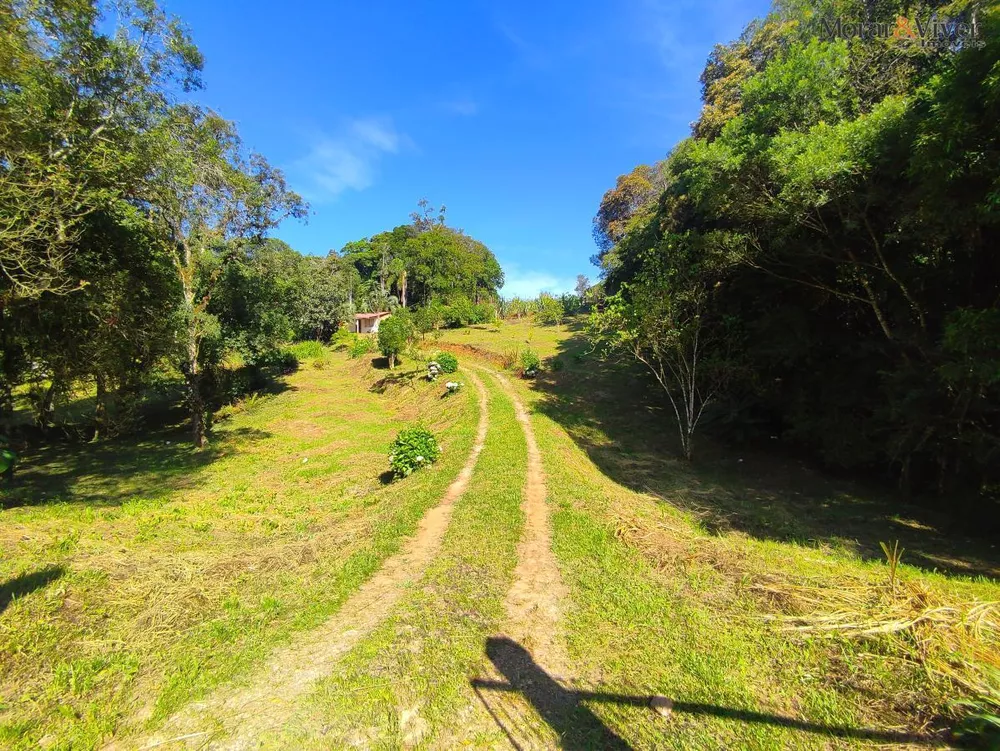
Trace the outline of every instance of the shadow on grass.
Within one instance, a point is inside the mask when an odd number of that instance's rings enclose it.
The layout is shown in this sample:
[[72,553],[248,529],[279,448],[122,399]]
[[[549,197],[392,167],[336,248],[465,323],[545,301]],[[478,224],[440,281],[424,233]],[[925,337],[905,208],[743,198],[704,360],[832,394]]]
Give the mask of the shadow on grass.
[[[653,696],[567,689],[542,669],[523,646],[506,637],[491,637],[486,640],[486,654],[506,681],[494,681],[473,678],[470,683],[483,705],[514,747],[520,748],[512,730],[506,726],[500,712],[491,705],[483,693],[520,693],[527,699],[542,718],[559,736],[561,747],[568,749],[627,749],[632,748],[583,703],[606,703],[651,709]],[[786,716],[703,703],[670,701],[671,713],[722,718],[738,722],[769,725],[841,739],[870,741],[891,744],[912,744],[943,745],[943,740],[936,735],[911,733],[815,723]]]
[[172,427],[144,433],[141,437],[125,437],[98,443],[70,443],[50,445],[27,452],[20,460],[15,485],[0,494],[0,507],[31,506],[62,502],[91,504],[97,506],[118,506],[135,496],[157,496],[179,488],[196,484],[198,470],[223,456],[235,453],[241,446],[270,437],[268,432],[250,428],[241,428],[214,433],[207,448],[199,450],[193,448],[187,428]]
[[486,655],[505,679],[506,683],[472,679],[471,684],[484,706],[515,748],[520,747],[510,729],[506,727],[500,715],[483,695],[482,691],[502,691],[522,693],[542,718],[559,735],[561,747],[569,749],[588,748],[626,750],[632,748],[602,722],[595,714],[579,701],[574,692],[565,688],[538,666],[525,648],[507,637],[489,637],[485,646]]
[[420,369],[405,371],[395,371],[381,378],[373,384],[369,389],[370,393],[383,394],[394,387],[405,386],[412,386],[412,381],[424,372]]
[[[196,486],[199,469],[254,442],[271,437],[268,432],[248,427],[210,431],[208,446],[198,451],[192,444],[187,411],[176,399],[183,391],[173,391],[174,400],[163,397],[147,400],[141,411],[142,424],[148,426],[137,432],[98,442],[86,442],[81,439],[94,431],[64,430],[63,441],[54,441],[50,432],[47,442],[27,447],[20,454],[13,485],[0,487],[0,509],[61,503],[80,503],[98,506],[118,506],[136,496],[149,497],[161,496],[179,488]],[[295,389],[282,377],[291,371],[266,372],[244,396],[273,396]]]
[[31,572],[19,575],[0,584],[0,614],[4,611],[14,599],[21,597],[34,591],[43,588],[64,575],[65,569],[61,566],[51,566]]
[[532,387],[544,395],[537,409],[561,424],[606,476],[633,490],[650,493],[696,515],[710,534],[734,529],[761,539],[845,548],[866,559],[885,559],[878,542],[898,540],[906,550],[904,562],[954,575],[1000,577],[1000,551],[988,540],[971,537],[946,515],[903,500],[883,489],[829,476],[794,459],[771,452],[728,448],[699,436],[694,464],[681,460],[672,409],[652,377],[630,362],[603,362],[593,355],[581,330],[559,344],[563,370],[539,374]]

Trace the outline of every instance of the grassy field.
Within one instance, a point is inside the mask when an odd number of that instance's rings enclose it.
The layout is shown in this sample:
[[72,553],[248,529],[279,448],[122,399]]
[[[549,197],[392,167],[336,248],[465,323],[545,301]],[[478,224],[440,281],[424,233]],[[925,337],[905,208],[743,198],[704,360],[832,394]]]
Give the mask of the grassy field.
[[[447,332],[443,344],[498,354],[521,343],[562,365],[518,386],[532,408],[549,480],[549,502],[556,505],[553,543],[574,601],[566,631],[579,679],[625,699],[593,702],[593,710],[635,747],[827,747],[836,739],[845,744],[933,744],[954,710],[950,702],[973,687],[997,690],[996,602],[1000,599],[1000,557],[993,541],[971,538],[919,506],[902,506],[877,488],[829,477],[791,460],[748,451],[736,452],[702,439],[695,464],[678,460],[672,424],[662,409],[648,407],[649,378],[626,363],[602,363],[590,350],[579,321],[543,328],[523,321]],[[678,706],[667,735],[643,706],[627,699],[666,691]],[[905,550],[894,594],[880,543],[898,541]],[[939,609],[955,608],[937,624],[932,620]],[[903,626],[930,613],[932,622]],[[979,613],[977,603],[993,603]]]
[[[422,362],[410,358],[392,374],[334,352],[288,376],[278,393],[240,404],[217,429],[210,451],[192,452],[174,428],[141,440],[58,447],[30,457],[0,517],[0,747],[94,748],[109,739],[137,739],[177,710],[223,684],[267,680],[258,671],[268,656],[326,620],[402,543],[459,472],[473,443],[477,410],[468,372],[474,360],[493,368],[502,355],[530,346],[550,363],[536,380],[511,379],[515,395],[528,406],[544,469],[553,548],[565,590],[557,636],[568,659],[556,676],[526,658],[520,682],[497,659],[496,646],[509,626],[509,593],[516,584],[528,450],[510,398],[493,375],[484,372],[490,420],[485,445],[432,563],[403,593],[394,610],[310,688],[283,723],[258,739],[264,748],[528,748],[799,748],[941,746],[958,711],[951,701],[995,685],[1000,558],[992,543],[962,535],[927,510],[899,504],[876,488],[824,475],[791,459],[700,442],[693,465],[676,459],[672,422],[650,401],[647,377],[626,363],[602,363],[589,349],[579,321],[548,327],[522,322],[448,331],[425,345],[458,351],[465,390],[442,401],[442,385],[421,379]],[[385,484],[386,448],[400,426],[421,419],[442,438],[441,462],[400,482]],[[894,580],[879,543],[897,541],[906,549]],[[668,718],[649,710],[652,694],[674,701]]]
[[[217,684],[253,669],[273,647],[322,621],[390,555],[453,478],[471,445],[475,422],[472,393],[442,402],[439,387],[408,376],[407,363],[385,384],[385,371],[372,370],[369,358],[351,361],[341,354],[329,354],[322,369],[308,363],[286,379],[280,394],[248,400],[217,428],[209,451],[193,452],[182,429],[165,429],[135,441],[56,447],[26,457],[16,490],[3,498],[8,507],[0,516],[0,747],[91,748],[132,722],[153,724]],[[401,483],[383,485],[388,445],[401,425],[422,419],[441,436],[445,454],[436,466]]]

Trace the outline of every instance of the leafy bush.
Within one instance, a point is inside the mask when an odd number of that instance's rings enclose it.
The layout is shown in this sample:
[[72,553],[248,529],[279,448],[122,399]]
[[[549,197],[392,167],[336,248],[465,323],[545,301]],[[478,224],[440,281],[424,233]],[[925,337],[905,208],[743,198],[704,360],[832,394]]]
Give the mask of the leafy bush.
[[442,309],[443,317],[445,324],[450,327],[459,327],[468,325],[476,322],[476,310],[474,305],[466,298],[460,297],[454,299],[446,306]]
[[391,446],[389,459],[390,469],[396,479],[408,476],[413,472],[436,461],[442,452],[434,436],[429,430],[418,424],[401,430]]
[[287,349],[295,355],[299,362],[323,357],[326,353],[326,349],[320,341],[313,340],[300,341],[288,346]]
[[489,303],[480,303],[474,306],[474,315],[473,322],[478,324],[491,323],[497,319],[497,310],[495,306]]
[[334,350],[341,350],[348,349],[353,342],[359,337],[345,325],[337,329],[331,338],[330,345]]
[[279,370],[284,373],[294,372],[298,367],[300,361],[295,352],[290,349],[276,349],[261,353],[258,357],[255,364],[261,368],[274,368]]
[[525,349],[520,356],[520,362],[521,376],[529,378],[534,377],[538,373],[541,362],[537,353],[530,349]]
[[547,294],[541,294],[538,299],[538,309],[536,315],[538,322],[547,325],[558,324],[563,315],[563,306],[557,299]]
[[388,358],[390,368],[394,368],[397,359],[414,336],[414,328],[409,316],[398,312],[385,319],[379,324],[378,339],[378,345],[382,354]]
[[436,360],[442,370],[446,373],[455,373],[458,369],[458,360],[453,354],[446,352],[442,352],[437,355]]
[[373,351],[374,342],[371,338],[355,335],[348,345],[348,354],[353,359],[361,357]]
[[561,371],[564,366],[563,360],[558,357],[552,357],[547,360],[547,365],[550,370],[554,372]]
[[462,388],[463,384],[462,382],[454,381],[450,381],[445,384],[446,388],[445,396],[450,396],[458,392]]

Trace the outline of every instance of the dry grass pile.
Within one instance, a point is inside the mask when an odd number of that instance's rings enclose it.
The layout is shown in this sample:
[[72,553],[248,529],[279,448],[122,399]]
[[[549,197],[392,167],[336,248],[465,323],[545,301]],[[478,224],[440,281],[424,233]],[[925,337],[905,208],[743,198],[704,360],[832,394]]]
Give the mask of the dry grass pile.
[[974,599],[900,575],[897,568],[902,551],[889,547],[885,568],[856,569],[854,575],[839,567],[825,575],[809,576],[794,572],[763,568],[739,535],[708,536],[698,533],[691,524],[680,521],[673,523],[623,513],[619,507],[615,536],[640,552],[657,570],[684,574],[708,568],[721,576],[723,585],[711,595],[716,603],[748,594],[754,597],[764,612],[761,617],[790,638],[825,638],[852,641],[865,646],[870,658],[905,661],[920,668],[934,694],[951,698],[949,705],[935,708],[958,724],[975,718],[983,732],[983,725],[1000,722],[1000,602]]

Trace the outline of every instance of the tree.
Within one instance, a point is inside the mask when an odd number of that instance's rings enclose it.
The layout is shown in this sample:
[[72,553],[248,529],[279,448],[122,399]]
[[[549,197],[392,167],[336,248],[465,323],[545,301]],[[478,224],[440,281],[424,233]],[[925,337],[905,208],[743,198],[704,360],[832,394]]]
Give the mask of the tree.
[[[778,4],[776,14],[750,25],[737,43],[715,49],[702,78],[704,110],[692,137],[676,145],[659,168],[660,188],[652,199],[640,173],[606,193],[595,224],[610,317],[618,315],[637,356],[659,363],[657,378],[672,383],[679,426],[687,431],[698,414],[681,385],[700,381],[707,362],[726,377],[715,394],[748,429],[787,438],[832,466],[860,468],[894,478],[903,491],[966,501],[968,509],[993,509],[1000,484],[1000,398],[989,343],[997,339],[998,220],[996,186],[1000,178],[997,63],[1000,57],[997,13],[978,14],[975,4],[952,5],[948,12],[979,29],[977,44],[954,45],[948,50],[903,39],[817,39],[809,21],[816,7],[796,0]],[[897,6],[848,2],[836,6],[874,21],[894,23]],[[700,353],[692,380],[695,340]]]
[[0,127],[0,306],[47,292],[59,294],[78,289],[89,281],[69,274],[68,264],[87,216],[126,198],[145,168],[140,156],[152,124],[168,107],[172,90],[198,88],[202,59],[182,25],[165,14],[153,3],[123,1],[114,4],[114,12],[101,16],[108,8],[87,0],[21,3],[4,0],[0,6],[5,23],[0,35],[0,100],[4,109]]
[[378,344],[381,352],[388,360],[390,369],[394,368],[400,355],[412,339],[414,334],[413,325],[408,315],[404,313],[396,313],[380,321],[378,335]]
[[684,266],[651,267],[608,299],[604,308],[591,314],[590,331],[608,355],[627,354],[646,367],[666,394],[674,413],[682,453],[689,461],[693,458],[694,436],[705,410],[723,385],[723,375],[729,365],[707,346],[706,304],[708,300],[708,282],[704,268],[687,253],[679,252],[677,256],[688,255],[688,261]]
[[587,292],[590,288],[590,281],[587,276],[581,274],[578,275],[576,280],[575,291],[577,295],[581,300],[585,299]]
[[[303,217],[307,209],[299,197],[287,189],[283,175],[258,154],[245,155],[235,127],[215,113],[191,106],[177,106],[161,130],[158,169],[149,187],[153,218],[173,248],[175,269],[180,283],[183,324],[181,369],[187,382],[193,441],[198,448],[206,444],[206,407],[202,391],[203,356],[202,341],[218,332],[218,320],[207,310],[219,278],[236,259],[286,217]],[[210,263],[211,271],[204,275],[200,271]]]

